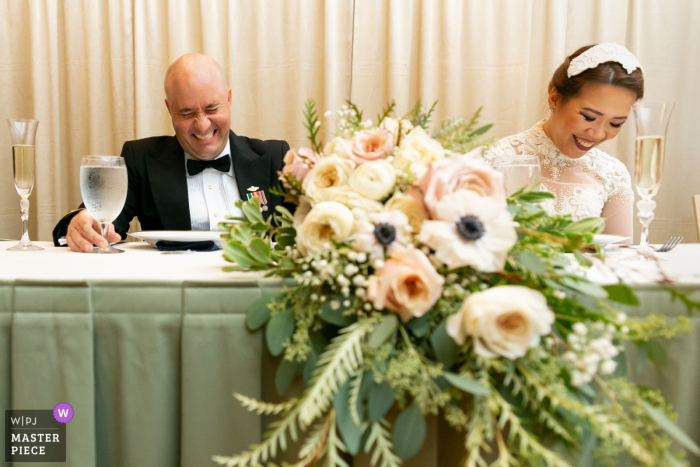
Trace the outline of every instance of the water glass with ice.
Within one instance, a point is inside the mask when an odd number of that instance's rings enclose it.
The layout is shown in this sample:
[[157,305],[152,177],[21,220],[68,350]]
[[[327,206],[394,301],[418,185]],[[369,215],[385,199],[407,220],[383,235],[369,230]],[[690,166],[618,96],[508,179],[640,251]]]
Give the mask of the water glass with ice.
[[[128,185],[127,172],[123,157],[113,156],[87,156],[82,159],[80,171],[80,181],[81,193],[84,204],[90,215],[100,224],[102,236],[106,238],[108,224],[114,221],[122,211],[126,200]],[[93,252],[103,254],[123,253],[124,251],[108,246],[104,248],[94,248]]]
[[519,155],[508,158],[499,158],[491,161],[492,168],[504,174],[504,182],[506,195],[510,196],[515,192],[523,187],[529,190],[535,189],[541,182],[541,171],[538,159],[535,155]]

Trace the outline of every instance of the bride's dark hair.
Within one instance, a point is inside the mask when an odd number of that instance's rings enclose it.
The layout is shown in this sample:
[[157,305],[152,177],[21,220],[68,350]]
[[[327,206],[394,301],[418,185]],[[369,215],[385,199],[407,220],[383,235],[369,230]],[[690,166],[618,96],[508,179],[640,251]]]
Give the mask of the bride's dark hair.
[[595,45],[589,45],[580,48],[570,55],[564,61],[555,71],[548,87],[548,93],[553,89],[565,100],[579,96],[587,84],[605,84],[627,89],[637,94],[637,99],[642,99],[644,92],[644,78],[641,70],[637,69],[628,74],[624,68],[617,62],[605,62],[592,69],[588,69],[575,76],[567,77],[567,71],[571,61]]

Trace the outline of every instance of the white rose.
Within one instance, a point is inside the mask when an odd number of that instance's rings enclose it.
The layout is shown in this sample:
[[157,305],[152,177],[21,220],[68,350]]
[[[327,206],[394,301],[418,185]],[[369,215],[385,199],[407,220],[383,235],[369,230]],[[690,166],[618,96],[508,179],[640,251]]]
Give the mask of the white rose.
[[356,219],[362,221],[369,221],[368,214],[382,211],[383,206],[380,202],[367,198],[358,193],[348,186],[325,189],[320,195],[320,201],[332,201],[340,203],[349,208]]
[[539,344],[540,336],[548,334],[555,319],[553,312],[547,307],[546,298],[538,291],[522,286],[506,285],[491,288],[468,296],[457,313],[447,319],[447,333],[460,345],[464,345],[466,336],[471,335],[475,352],[482,357],[495,358],[500,356],[513,360],[523,356],[529,348],[535,347]]
[[347,185],[352,171],[355,166],[353,162],[347,159],[342,159],[338,156],[332,155],[318,160],[303,180],[302,188],[305,195],[313,202],[320,201],[322,192],[329,188],[343,186]]
[[389,117],[385,117],[381,123],[380,127],[389,131],[393,135],[395,142],[398,138],[400,129],[400,125],[399,121],[393,118]]
[[353,232],[354,217],[347,207],[339,203],[331,201],[317,203],[309,212],[302,223],[297,230],[297,247],[301,253],[308,256],[316,254],[326,249],[332,239],[338,242],[346,241]]
[[384,210],[387,211],[397,210],[402,212],[408,217],[409,223],[413,230],[413,234],[419,234],[423,223],[428,217],[428,216],[421,199],[422,195],[418,189],[410,189],[404,193],[397,192],[385,203]]
[[346,147],[349,141],[340,137],[336,137],[326,144],[323,150],[323,154],[326,156],[334,155],[344,159],[348,159],[349,155],[347,154]]
[[368,198],[376,200],[380,200],[388,196],[393,190],[396,179],[395,170],[392,165],[385,160],[375,160],[377,161],[366,162],[356,168],[350,176],[349,185],[353,190]]
[[402,139],[398,149],[394,154],[395,157],[392,163],[394,167],[408,174],[410,180],[416,180],[421,178],[427,171],[430,162],[442,160],[445,158],[445,152],[441,144],[437,141],[429,136],[422,127],[419,126],[414,128]]
[[301,196],[299,199],[299,204],[294,212],[293,219],[293,228],[298,229],[312,208],[310,200],[305,196]]

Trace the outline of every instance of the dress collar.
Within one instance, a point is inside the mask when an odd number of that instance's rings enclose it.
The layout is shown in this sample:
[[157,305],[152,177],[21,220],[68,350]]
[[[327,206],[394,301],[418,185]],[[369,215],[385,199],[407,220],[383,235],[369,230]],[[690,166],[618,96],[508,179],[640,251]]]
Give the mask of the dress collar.
[[531,153],[539,158],[543,166],[548,167],[552,170],[552,177],[555,181],[559,178],[560,172],[568,166],[574,164],[584,164],[588,165],[595,148],[592,149],[579,158],[571,158],[562,153],[548,136],[543,129],[543,124],[548,120],[544,119],[537,123],[531,128],[523,133],[523,146],[520,150],[524,153]]

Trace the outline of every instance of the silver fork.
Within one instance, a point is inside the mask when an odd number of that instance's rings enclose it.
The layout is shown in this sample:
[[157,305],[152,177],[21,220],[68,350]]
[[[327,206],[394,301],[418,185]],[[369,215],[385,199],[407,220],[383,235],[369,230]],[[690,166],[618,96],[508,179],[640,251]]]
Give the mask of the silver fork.
[[668,241],[660,247],[656,248],[657,247],[651,247],[654,251],[659,252],[666,252],[670,251],[676,247],[676,246],[682,242],[683,238],[684,237],[670,237]]

